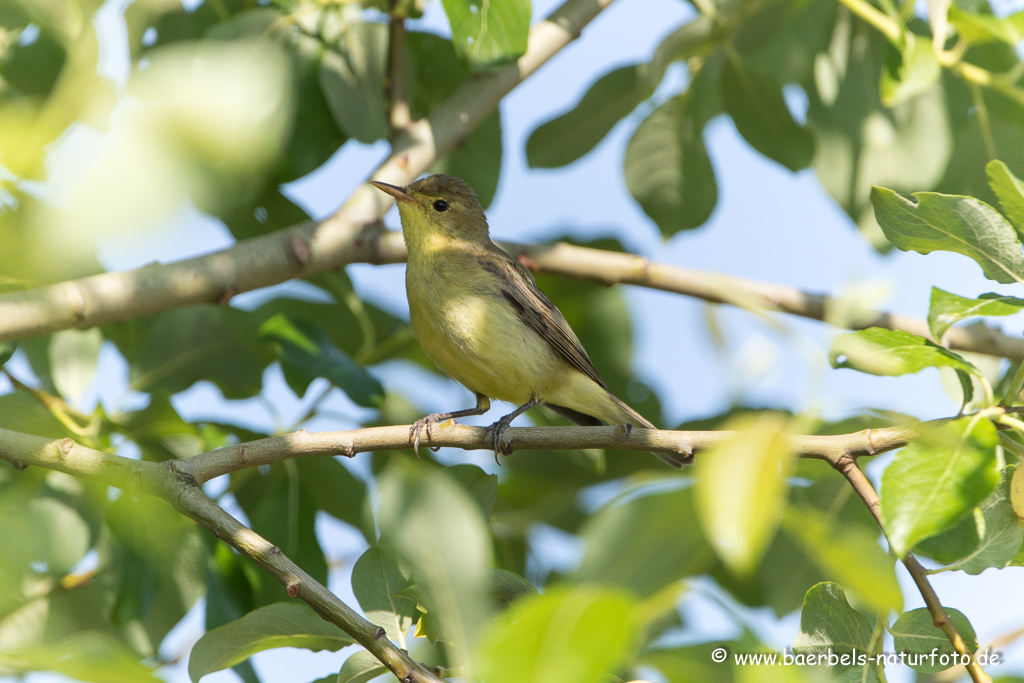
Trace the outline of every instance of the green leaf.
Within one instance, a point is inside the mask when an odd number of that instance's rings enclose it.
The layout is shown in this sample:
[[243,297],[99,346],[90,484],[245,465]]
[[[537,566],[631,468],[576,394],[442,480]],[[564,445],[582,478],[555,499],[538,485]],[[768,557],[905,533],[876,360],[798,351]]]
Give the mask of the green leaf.
[[17,344],[13,342],[2,342],[0,345],[0,368],[7,363],[13,355],[17,348]]
[[100,349],[103,343],[103,337],[99,328],[95,327],[86,330],[64,330],[56,332],[51,336],[49,348],[49,357],[53,383],[60,395],[72,401],[77,400],[93,380],[98,362]]
[[1015,514],[1011,504],[1011,486],[1012,476],[1019,466],[1011,465],[1003,470],[1001,483],[978,507],[982,519],[978,522],[973,515],[968,517],[963,521],[975,524],[977,544],[970,552],[949,567],[975,576],[990,567],[1001,568],[1008,566],[1024,544],[1024,523]]
[[384,79],[387,48],[387,27],[382,24],[360,21],[352,21],[347,23],[337,48],[325,52],[320,63],[319,80],[321,90],[337,125],[344,133],[362,143],[369,144],[388,136],[388,121],[382,84]]
[[[366,683],[379,676],[387,673],[388,669],[366,650],[356,652],[348,657],[342,666],[336,678],[336,683]],[[332,683],[335,679],[331,677]]]
[[875,375],[894,376],[916,373],[928,367],[949,367],[979,376],[979,371],[957,354],[937,345],[922,337],[900,330],[892,330],[881,328],[869,328],[865,330],[837,335],[830,350],[830,362],[834,368],[848,368]]
[[990,188],[994,192],[1005,215],[1011,222],[1016,230],[1018,238],[1024,238],[1024,184],[1017,178],[1003,161],[997,160],[992,160],[985,167]]
[[408,572],[401,567],[394,553],[378,546],[370,546],[355,564],[352,573],[352,583],[353,591],[368,620],[386,630],[389,639],[401,641],[411,626],[417,613],[415,603],[406,598],[397,597],[398,593],[408,588],[412,584]]
[[680,516],[693,520],[693,493],[689,488],[628,499],[624,502],[614,502],[601,509],[588,520],[580,533],[587,546],[585,557],[572,580],[580,582],[617,583],[644,598],[656,593],[668,584],[685,576],[699,574],[709,569],[714,560],[713,552],[698,524],[679,525]]
[[473,670],[472,650],[491,608],[487,591],[487,573],[490,563],[491,548],[485,521],[476,502],[443,470],[428,470],[426,466],[409,460],[400,460],[380,478],[380,510],[381,546],[394,551],[409,569],[412,577],[423,594],[422,602],[442,627],[445,641],[452,645],[448,655],[451,660]]
[[797,171],[808,166],[814,157],[814,139],[808,129],[795,121],[783,97],[782,86],[771,73],[761,71],[736,59],[727,59],[722,80],[722,96],[726,110],[732,118],[737,129],[747,142],[759,152],[781,164],[792,171]]
[[994,41],[1000,41],[1015,47],[1024,37],[1024,12],[1018,12],[1004,18],[999,18],[987,12],[971,12],[961,9],[955,4],[950,4],[948,16],[949,21],[962,39],[971,43],[982,44]]
[[638,126],[627,146],[623,169],[628,190],[644,211],[657,225],[663,236],[668,237],[682,230],[698,227],[710,217],[717,201],[717,190],[714,174],[702,137],[703,123],[696,122],[688,100],[683,96],[677,96],[658,107]]
[[19,651],[5,652],[0,660],[6,670],[12,670],[17,672],[50,671],[84,681],[95,683],[162,683],[162,679],[156,675],[153,669],[139,662],[139,657],[119,641],[104,633],[92,632],[82,632],[71,636],[53,645],[36,647]]
[[[806,594],[801,614],[800,629],[793,646],[794,652],[800,654],[820,654],[853,655],[853,651],[867,652],[871,640],[872,628],[867,618],[851,607],[841,586],[830,581],[814,585]],[[840,664],[831,668],[839,673],[850,666]]]
[[724,34],[718,23],[710,16],[700,13],[691,21],[681,26],[664,38],[655,51],[650,63],[651,75],[650,81],[654,84],[659,83],[669,65],[677,61],[687,61],[693,57],[707,54],[720,42]]
[[530,134],[526,146],[527,161],[531,168],[555,168],[568,165],[585,155],[598,145],[618,122],[629,114],[653,93],[654,88],[648,77],[646,65],[631,65],[618,68],[604,75],[593,83],[574,108],[541,125]]
[[696,480],[694,498],[698,519],[709,541],[725,564],[738,576],[748,576],[755,570],[776,532],[785,507],[787,492],[786,478],[793,462],[786,425],[783,417],[771,413],[758,416],[742,416],[728,423],[725,429],[737,431],[736,435],[713,446],[698,459],[694,472]]
[[[925,608],[919,608],[902,614],[890,629],[896,651],[908,655],[907,664],[916,671],[923,673],[936,673],[950,668],[959,661],[959,656],[955,661],[951,658],[957,655],[950,640],[942,630],[935,626],[931,613]],[[968,619],[956,609],[943,607],[950,619],[963,639],[969,651],[974,652],[978,647],[977,637]],[[941,663],[944,656],[946,663]]]
[[879,546],[877,531],[873,534],[856,527],[843,527],[825,521],[817,510],[790,506],[786,511],[783,524],[785,530],[824,571],[848,590],[853,591],[863,602],[881,611],[902,610],[902,597],[895,573],[893,558]]
[[311,381],[322,376],[342,390],[358,405],[371,408],[379,407],[383,401],[384,391],[378,380],[357,364],[344,352],[335,346],[329,335],[320,326],[301,320],[293,320],[281,313],[267,320],[260,328],[260,338],[275,345],[289,384],[298,396],[303,396]]
[[888,66],[882,73],[880,81],[881,97],[882,104],[887,107],[896,107],[931,90],[938,81],[942,70],[936,58],[930,39],[908,32],[904,32],[905,44],[901,54],[897,54],[895,59],[890,59]]
[[998,442],[997,432],[991,422],[964,417],[934,429],[925,430],[898,454],[882,476],[882,514],[888,539],[894,551],[902,558],[920,540],[949,528],[990,494],[999,481],[999,473],[995,466],[995,447]]
[[489,575],[489,585],[490,591],[498,604],[503,607],[507,606],[525,597],[539,595],[537,589],[523,576],[504,569],[492,569]]
[[298,469],[304,491],[309,497],[316,508],[361,530],[368,541],[374,541],[376,537],[375,526],[367,506],[367,497],[366,484],[352,473],[334,457],[315,457],[313,458],[301,458],[294,461]]
[[736,680],[735,669],[728,657],[723,663],[717,663],[712,657],[716,650],[724,647],[728,653],[736,643],[720,643],[715,642],[668,649],[655,649],[642,653],[638,663],[656,668],[671,683],[699,683],[705,681],[714,681],[718,683],[732,683]]
[[1021,245],[1012,226],[989,205],[972,197],[923,192],[914,193],[912,201],[888,189],[873,186],[871,196],[877,220],[888,240],[904,251],[913,250],[923,254],[938,250],[955,252],[971,257],[981,266],[986,277],[1001,283],[1024,282],[1024,257],[1021,252]]
[[636,650],[642,632],[634,602],[622,592],[591,586],[581,586],[573,589],[556,588],[541,596],[524,599],[498,617],[488,628],[482,639],[479,652],[480,678],[490,683],[591,683],[615,674]]
[[934,339],[940,340],[950,326],[962,320],[979,316],[1006,316],[1020,312],[1024,306],[1024,299],[991,293],[983,294],[976,299],[962,297],[945,291],[936,287],[932,288],[928,317],[929,328]]
[[453,45],[461,60],[474,72],[484,71],[507,64],[517,59],[526,52],[531,14],[531,4],[529,0],[504,0],[500,2],[491,2],[487,0],[441,0],[451,27]]
[[430,168],[430,173],[447,173],[462,178],[474,189],[482,206],[486,208],[493,199],[497,189],[503,152],[500,112],[496,111],[484,119],[468,136],[465,141],[436,162]]
[[275,603],[253,611],[236,621],[209,631],[193,646],[189,661],[189,673],[191,680],[195,683],[207,674],[230,667],[247,659],[258,652],[279,647],[296,647],[316,651],[336,651],[355,642],[351,637],[336,626],[327,622],[302,603]]

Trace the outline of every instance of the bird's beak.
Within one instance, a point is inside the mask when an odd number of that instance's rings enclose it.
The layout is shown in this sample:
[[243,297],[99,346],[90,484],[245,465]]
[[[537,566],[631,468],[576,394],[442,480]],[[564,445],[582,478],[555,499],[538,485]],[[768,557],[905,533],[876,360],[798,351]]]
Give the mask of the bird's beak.
[[397,201],[402,202],[418,203],[416,200],[405,192],[404,188],[377,181],[370,181],[370,183],[382,191],[394,197]]

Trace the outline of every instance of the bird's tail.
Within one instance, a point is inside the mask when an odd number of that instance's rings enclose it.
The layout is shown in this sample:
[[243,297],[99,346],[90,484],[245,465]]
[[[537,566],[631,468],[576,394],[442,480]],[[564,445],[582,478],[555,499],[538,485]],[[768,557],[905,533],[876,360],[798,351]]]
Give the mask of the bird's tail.
[[[608,394],[618,411],[619,415],[613,419],[605,419],[612,423],[628,423],[634,426],[650,429],[657,429],[654,425],[614,395],[608,392]],[[690,455],[658,452],[652,452],[652,454],[673,468],[680,469],[691,461]]]

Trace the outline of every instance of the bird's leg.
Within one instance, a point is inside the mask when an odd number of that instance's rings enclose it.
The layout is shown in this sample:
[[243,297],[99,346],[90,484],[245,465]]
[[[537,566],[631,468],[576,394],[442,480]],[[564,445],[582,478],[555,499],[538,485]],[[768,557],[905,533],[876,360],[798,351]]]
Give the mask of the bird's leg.
[[493,442],[496,461],[498,453],[508,455],[511,451],[506,452],[501,440],[504,431],[511,423],[516,418],[528,410],[542,403],[538,398],[532,397],[528,402],[520,406],[511,413],[502,417],[488,428],[488,430],[493,430]]
[[490,398],[476,393],[476,407],[452,412],[430,414],[414,422],[410,429],[410,439],[417,457],[421,433],[425,428],[427,435],[428,441],[432,441],[432,426],[440,422],[461,417],[480,415],[488,411],[490,407]]

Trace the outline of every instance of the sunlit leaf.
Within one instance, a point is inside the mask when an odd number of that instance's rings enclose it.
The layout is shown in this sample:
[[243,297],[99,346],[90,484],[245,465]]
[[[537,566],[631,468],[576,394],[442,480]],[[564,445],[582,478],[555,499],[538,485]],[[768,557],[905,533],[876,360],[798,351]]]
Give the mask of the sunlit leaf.
[[347,135],[365,144],[387,137],[388,129],[384,92],[381,84],[384,77],[387,48],[387,28],[382,24],[360,21],[348,22],[340,45],[324,54],[320,62],[319,81],[324,97],[338,127]]
[[49,352],[53,383],[61,395],[73,401],[78,399],[88,386],[92,383],[96,370],[103,338],[99,328],[94,327],[87,330],[65,330],[57,332],[51,337]]
[[531,13],[531,3],[527,0],[504,0],[500,3],[487,0],[441,0],[451,27],[453,45],[460,57],[469,67],[471,71],[483,71],[506,64],[518,58],[526,51]]
[[933,88],[940,76],[942,70],[936,58],[930,39],[906,31],[903,52],[890,61],[888,68],[883,71],[880,82],[882,103],[887,107],[895,107],[923,94]]
[[397,595],[411,585],[411,580],[407,572],[399,564],[398,559],[392,551],[376,546],[371,546],[356,562],[352,571],[352,583],[353,591],[368,620],[375,624],[384,628],[389,638],[396,640],[402,639],[412,625],[416,612],[416,605],[410,600]]
[[830,362],[834,368],[849,368],[875,375],[894,376],[915,373],[929,367],[948,367],[976,375],[980,374],[976,368],[957,354],[935,344],[922,337],[900,330],[893,330],[882,328],[869,328],[855,332],[840,334],[833,341],[830,353]]
[[1018,12],[1003,18],[999,18],[988,12],[980,11],[967,11],[952,3],[949,8],[948,20],[962,39],[974,43],[984,43],[992,41],[1001,41],[1012,46],[1018,45],[1024,37],[1024,12]]
[[[800,630],[794,642],[793,649],[796,654],[830,654],[852,656],[855,650],[863,653],[867,652],[871,641],[872,627],[865,616],[851,607],[841,586],[831,582],[816,584],[807,592],[801,613]],[[851,664],[840,664],[829,668],[837,672],[850,668]]]
[[933,286],[931,296],[928,317],[929,328],[934,338],[940,340],[950,326],[962,320],[979,316],[1005,316],[1017,313],[1024,309],[1024,299],[991,293],[982,295],[975,299],[963,297],[950,293]]
[[367,651],[361,650],[349,656],[336,677],[329,677],[330,683],[366,683],[383,674],[389,670]]
[[[933,615],[925,608],[919,608],[902,614],[890,628],[894,641],[895,651],[907,654],[907,664],[916,671],[923,673],[935,673],[946,670],[959,663],[959,658],[948,636],[935,625]],[[943,607],[970,652],[977,650],[978,642],[973,628],[967,618],[959,611],[953,608]]]
[[[990,187],[997,197],[1004,214],[1014,226],[1019,239],[1024,233],[1024,184],[1017,178],[1003,161],[993,160],[985,166]],[[1024,12],[1020,15],[1024,18]]]

